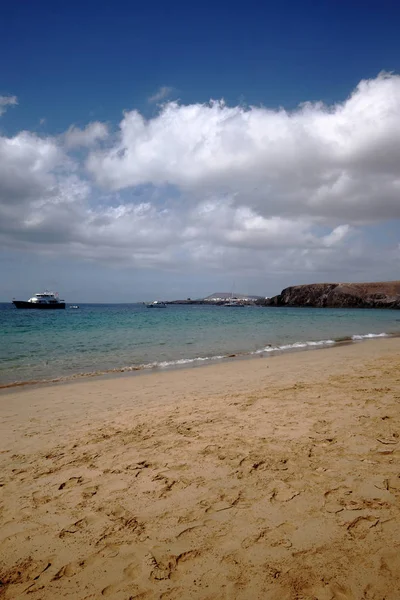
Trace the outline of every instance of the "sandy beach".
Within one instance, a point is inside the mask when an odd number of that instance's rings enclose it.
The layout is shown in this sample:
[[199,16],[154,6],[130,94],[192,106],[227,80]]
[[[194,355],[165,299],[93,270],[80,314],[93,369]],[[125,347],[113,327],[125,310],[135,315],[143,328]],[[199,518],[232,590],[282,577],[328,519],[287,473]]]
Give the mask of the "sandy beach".
[[400,338],[355,343],[333,348],[160,373],[81,381],[67,384],[4,390],[0,393],[0,598],[29,598],[33,600],[114,598],[118,600],[141,599],[398,600],[400,595]]

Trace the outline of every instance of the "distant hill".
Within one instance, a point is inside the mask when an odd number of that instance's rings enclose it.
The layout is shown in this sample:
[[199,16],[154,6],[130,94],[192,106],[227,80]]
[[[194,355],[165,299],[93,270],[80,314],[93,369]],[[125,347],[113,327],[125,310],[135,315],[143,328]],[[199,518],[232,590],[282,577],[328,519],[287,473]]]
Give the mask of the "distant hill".
[[257,300],[263,298],[262,296],[253,295],[249,294],[238,294],[230,292],[216,292],[205,298],[203,299],[207,301],[219,299],[228,299],[232,296],[233,298],[242,299],[246,299]]
[[349,308],[393,308],[400,309],[400,281],[393,281],[389,282],[349,283],[328,283],[301,285],[286,288],[277,296],[265,300],[261,303],[266,306],[283,306]]

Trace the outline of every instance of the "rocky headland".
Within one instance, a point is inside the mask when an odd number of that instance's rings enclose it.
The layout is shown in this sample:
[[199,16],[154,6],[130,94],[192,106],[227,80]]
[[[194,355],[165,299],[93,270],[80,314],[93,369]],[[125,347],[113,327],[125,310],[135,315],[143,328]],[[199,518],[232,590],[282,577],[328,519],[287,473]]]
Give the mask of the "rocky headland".
[[265,306],[292,307],[347,308],[377,308],[400,309],[400,281],[393,281],[389,282],[353,283],[323,283],[293,286],[284,289],[279,295],[266,299],[261,303]]

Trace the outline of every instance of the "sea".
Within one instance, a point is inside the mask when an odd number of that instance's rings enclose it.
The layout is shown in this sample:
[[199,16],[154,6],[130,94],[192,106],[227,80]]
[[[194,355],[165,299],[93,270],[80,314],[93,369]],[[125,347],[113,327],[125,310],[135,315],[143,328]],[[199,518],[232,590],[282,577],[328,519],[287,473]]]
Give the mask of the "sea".
[[164,309],[148,309],[144,304],[81,304],[79,308],[53,311],[17,310],[11,303],[0,304],[0,387],[36,382],[51,382],[93,375],[125,373],[149,370],[161,370],[202,365],[245,357],[271,357],[280,353],[328,348],[340,343],[365,343],[374,338],[400,334],[400,311],[372,309],[329,309],[260,307],[252,306],[241,308],[233,307],[194,305],[169,305]]

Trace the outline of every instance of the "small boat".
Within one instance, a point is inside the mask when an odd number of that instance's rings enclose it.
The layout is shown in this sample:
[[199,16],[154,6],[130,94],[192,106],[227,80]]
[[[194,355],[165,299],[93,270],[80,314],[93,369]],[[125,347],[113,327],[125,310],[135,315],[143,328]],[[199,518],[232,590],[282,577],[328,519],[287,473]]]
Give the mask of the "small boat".
[[[222,305],[222,306],[227,307],[243,307],[244,305],[243,301],[233,295],[233,287],[229,297]],[[234,288],[234,283],[233,286]]]
[[78,305],[72,305],[71,304],[70,309],[78,309],[81,307]]
[[231,298],[221,306],[228,307],[244,307],[244,303],[239,300],[235,298]]
[[160,301],[154,301],[154,302],[146,304],[146,307],[149,308],[166,308],[166,304],[164,302]]
[[27,301],[20,301],[13,299],[13,303],[16,308],[21,309],[40,309],[44,310],[55,309],[65,309],[65,301],[60,299],[59,298],[58,293],[50,292],[46,290],[45,292],[36,294]]

